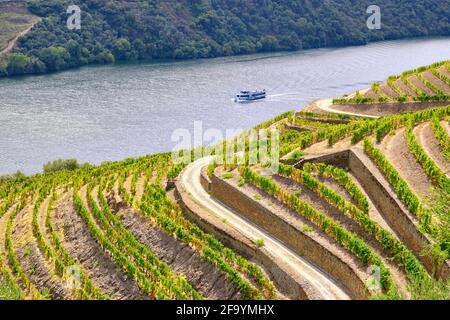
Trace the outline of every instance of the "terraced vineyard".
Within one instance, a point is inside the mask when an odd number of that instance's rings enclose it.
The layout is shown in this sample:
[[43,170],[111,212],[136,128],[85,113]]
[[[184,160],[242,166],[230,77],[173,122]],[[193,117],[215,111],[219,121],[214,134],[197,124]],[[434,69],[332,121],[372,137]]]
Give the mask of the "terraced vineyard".
[[[210,171],[213,196],[251,220],[250,210],[258,211],[258,217],[266,215],[273,217],[266,221],[262,217],[252,221],[289,245],[298,254],[306,257],[343,285],[351,297],[372,297],[393,299],[450,298],[449,265],[450,251],[449,204],[450,188],[448,152],[450,107],[441,107],[422,111],[374,119],[368,119],[339,115],[317,114],[306,112],[290,114],[269,125],[282,130],[281,143],[282,165],[277,173],[268,172],[267,164],[219,166]],[[319,252],[311,247],[303,247],[297,243],[305,237],[320,244]],[[369,286],[374,268],[379,272],[379,288]],[[324,258],[330,255],[337,257],[333,262]],[[287,225],[290,229],[289,236],[283,233]],[[271,223],[284,225],[282,229],[274,227]]]
[[1,184],[0,239],[2,298],[43,299],[269,299],[277,297],[277,291],[262,269],[226,247],[211,235],[202,231],[195,225],[184,219],[179,208],[162,187],[165,183],[167,174],[171,175],[170,154],[163,154],[87,168],[78,171],[4,179]]
[[[417,111],[375,118],[338,114],[308,112],[286,113],[258,126],[255,130],[276,129],[280,131],[279,170],[272,172],[274,159],[250,164],[249,142],[241,155],[244,164],[235,164],[236,155],[226,165],[218,165],[214,156],[202,158],[187,166],[173,163],[172,154],[160,154],[98,165],[86,165],[74,170],[56,171],[27,177],[21,174],[2,177],[0,181],[0,299],[180,299],[450,299],[450,138],[450,106],[441,106]],[[417,88],[430,95],[433,85],[448,93],[443,85],[430,76],[447,81],[448,61],[406,73],[388,84],[373,87],[374,92],[388,95],[390,88]],[[270,136],[258,142],[261,149],[273,143]],[[426,97],[418,91],[416,97]],[[224,143],[225,150],[232,139]],[[249,138],[247,131],[241,138]],[[419,79],[428,89],[418,84]]]
[[384,83],[373,83],[371,87],[363,92],[359,91],[352,95],[347,97],[339,98],[333,100],[333,104],[382,104],[397,103],[426,102],[450,101],[450,61],[447,60],[404,72],[400,75],[396,76],[390,76]]

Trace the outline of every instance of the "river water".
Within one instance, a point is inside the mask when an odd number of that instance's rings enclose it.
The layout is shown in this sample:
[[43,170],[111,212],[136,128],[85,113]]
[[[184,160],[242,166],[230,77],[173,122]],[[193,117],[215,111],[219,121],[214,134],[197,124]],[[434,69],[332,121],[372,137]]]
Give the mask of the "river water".
[[[108,160],[115,160],[171,150],[179,143],[170,140],[175,129],[187,129],[193,133],[194,121],[203,121],[203,131],[214,127],[225,133],[226,129],[248,128],[288,110],[299,110],[312,100],[336,96],[367,87],[374,81],[382,81],[389,75],[437,61],[450,58],[450,38],[382,42],[359,47],[321,49],[292,53],[252,55],[192,61],[147,63],[88,67],[49,75],[25,77],[0,80],[0,174],[21,170],[28,174],[40,171],[43,163],[60,158],[75,158],[82,162],[98,163]],[[266,89],[269,94],[268,100],[249,104],[236,104],[231,99],[240,89]]]

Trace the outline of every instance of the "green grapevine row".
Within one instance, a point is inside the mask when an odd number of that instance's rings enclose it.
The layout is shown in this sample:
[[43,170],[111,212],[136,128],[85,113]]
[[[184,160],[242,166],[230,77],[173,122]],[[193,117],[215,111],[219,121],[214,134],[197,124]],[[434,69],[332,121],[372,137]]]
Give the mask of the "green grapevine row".
[[324,214],[315,209],[307,203],[301,200],[297,194],[286,190],[274,182],[269,178],[258,175],[248,167],[241,167],[241,174],[245,181],[260,188],[303,216],[305,218],[313,223],[321,229],[326,234],[337,241],[339,244],[354,254],[359,258],[364,265],[374,265],[379,267],[381,271],[381,283],[384,291],[392,294],[396,292],[396,288],[392,280],[390,272],[384,265],[380,258],[374,253],[370,247],[355,234],[348,231],[338,223]]

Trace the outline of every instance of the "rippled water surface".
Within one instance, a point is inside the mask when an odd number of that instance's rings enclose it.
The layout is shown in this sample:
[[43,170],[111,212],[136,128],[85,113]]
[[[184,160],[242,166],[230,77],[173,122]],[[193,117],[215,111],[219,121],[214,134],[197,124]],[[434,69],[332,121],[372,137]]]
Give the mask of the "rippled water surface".
[[[372,81],[382,81],[389,75],[398,73],[411,68],[450,58],[450,38],[441,39],[383,42],[361,47],[313,50],[296,53],[242,56],[195,61],[90,67],[44,76],[0,80],[0,174],[12,172],[19,169],[29,173],[40,171],[43,163],[59,158],[76,158],[80,161],[94,163],[171,150],[177,143],[171,141],[172,132],[179,127],[193,130],[194,121],[203,121],[203,129],[216,128],[223,130],[228,129],[247,128],[289,110],[300,109],[310,101],[318,98],[335,96],[367,87]],[[266,101],[249,104],[235,104],[232,100],[233,95],[241,89],[249,89],[266,88],[270,96]]]

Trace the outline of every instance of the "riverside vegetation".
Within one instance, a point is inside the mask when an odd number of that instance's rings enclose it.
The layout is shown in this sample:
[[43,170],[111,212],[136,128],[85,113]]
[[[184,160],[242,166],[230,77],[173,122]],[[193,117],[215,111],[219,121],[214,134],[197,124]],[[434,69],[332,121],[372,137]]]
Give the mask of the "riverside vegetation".
[[[18,41],[14,51],[0,68],[0,75],[39,74],[91,64],[111,63],[115,61],[130,61],[156,59],[191,59],[263,52],[295,50],[334,46],[362,45],[375,41],[425,36],[449,36],[450,25],[447,16],[450,9],[448,2],[435,0],[406,1],[399,3],[392,0],[381,0],[376,4],[383,9],[383,27],[379,30],[369,30],[366,25],[366,10],[373,2],[366,0],[357,2],[332,0],[327,2],[313,1],[239,1],[221,0],[212,2],[206,1],[185,1],[137,0],[129,1],[117,0],[104,2],[100,0],[77,1],[59,0],[32,0],[26,2],[30,12],[43,20]],[[66,12],[69,5],[78,5],[82,13],[82,30],[68,30],[66,24],[68,16]]]

